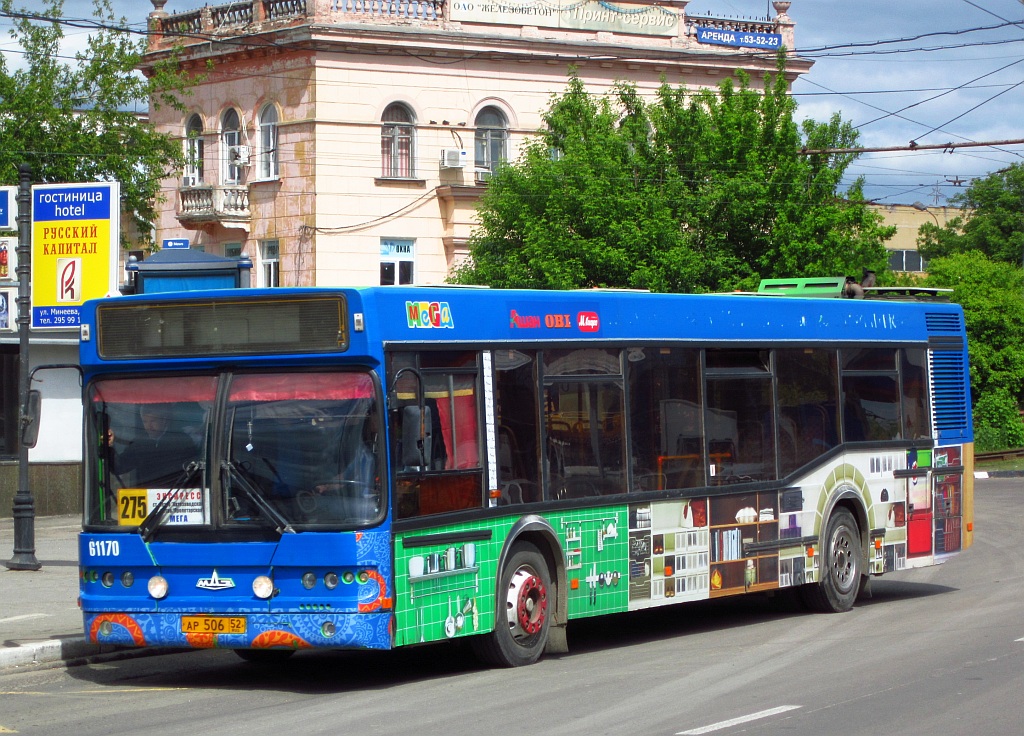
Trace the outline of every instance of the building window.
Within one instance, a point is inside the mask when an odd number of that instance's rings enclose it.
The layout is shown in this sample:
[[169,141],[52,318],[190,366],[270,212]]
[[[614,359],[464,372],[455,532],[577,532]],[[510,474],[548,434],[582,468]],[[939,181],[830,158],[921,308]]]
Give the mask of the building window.
[[266,287],[280,287],[279,272],[279,240],[265,240],[260,242],[260,252],[262,280],[261,286]]
[[414,283],[414,267],[415,241],[411,239],[381,239],[380,285],[405,285]]
[[224,112],[221,121],[221,140],[222,184],[236,184],[241,181],[242,169],[242,163],[247,157],[247,151],[243,150],[241,135],[241,128],[239,115],[233,108]]
[[889,266],[891,270],[902,272],[922,272],[927,270],[927,261],[922,258],[920,253],[916,250],[891,250],[889,253]]
[[272,104],[268,104],[261,111],[259,121],[260,142],[259,165],[259,175],[261,179],[277,179],[279,175],[278,140],[278,124],[279,120],[276,107]]
[[230,258],[240,258],[242,253],[242,244],[239,242],[234,242],[224,244],[224,256]]
[[204,143],[202,136],[203,130],[202,118],[197,114],[193,114],[186,122],[184,147],[185,159],[185,166],[183,174],[183,187],[196,186],[203,183]]
[[494,171],[496,166],[507,158],[508,125],[504,113],[494,106],[487,106],[477,116],[475,122],[475,165],[478,181],[485,181]]
[[386,178],[414,178],[413,160],[414,140],[414,120],[411,111],[402,103],[393,103],[385,109],[382,118],[381,146],[382,160],[382,168],[381,177]]

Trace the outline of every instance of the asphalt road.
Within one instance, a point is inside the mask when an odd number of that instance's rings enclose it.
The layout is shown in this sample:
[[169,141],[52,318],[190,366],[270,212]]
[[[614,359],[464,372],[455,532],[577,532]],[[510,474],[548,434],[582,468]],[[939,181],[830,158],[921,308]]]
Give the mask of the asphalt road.
[[0,733],[39,734],[343,734],[415,734],[419,736],[499,736],[505,734],[737,734],[807,736],[893,733],[999,735],[1020,733],[1024,722],[1024,479],[991,479],[977,482],[976,545],[944,566],[894,574],[873,582],[873,596],[844,615],[806,614],[789,596],[761,596],[574,622],[569,631],[571,653],[515,670],[488,670],[478,665],[467,650],[442,645],[384,653],[300,653],[283,666],[266,669],[241,662],[229,651],[194,652],[77,667],[0,675]]

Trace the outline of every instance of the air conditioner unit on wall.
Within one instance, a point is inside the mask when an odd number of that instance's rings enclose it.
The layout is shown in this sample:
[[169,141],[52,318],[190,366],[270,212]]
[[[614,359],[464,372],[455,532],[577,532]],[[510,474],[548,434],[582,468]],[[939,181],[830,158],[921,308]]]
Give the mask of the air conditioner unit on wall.
[[442,149],[441,152],[440,162],[441,168],[458,169],[466,167],[468,163],[468,153],[466,150],[454,149]]
[[229,160],[232,165],[237,165],[246,166],[250,164],[251,147],[246,145],[239,145],[229,147]]

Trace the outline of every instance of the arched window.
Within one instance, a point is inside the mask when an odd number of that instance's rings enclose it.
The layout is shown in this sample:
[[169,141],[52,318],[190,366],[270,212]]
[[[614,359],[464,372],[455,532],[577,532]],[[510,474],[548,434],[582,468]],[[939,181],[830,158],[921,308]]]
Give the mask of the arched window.
[[508,123],[506,117],[501,110],[493,106],[489,106],[482,109],[475,119],[475,164],[478,180],[486,180],[499,164],[507,158]]
[[198,114],[194,114],[186,121],[184,143],[185,165],[183,173],[183,187],[195,186],[203,183],[204,143],[202,136],[203,130],[203,123],[201,118]]
[[242,164],[247,163],[248,153],[242,146],[240,117],[235,109],[227,109],[221,117],[221,144],[222,184],[236,184],[241,181],[242,169]]
[[385,110],[382,116],[381,144],[382,162],[381,176],[385,178],[414,178],[413,160],[414,146],[414,118],[409,108],[400,103],[392,103]]
[[259,178],[264,179],[277,179],[279,175],[278,140],[278,124],[279,120],[276,105],[268,104],[262,109],[259,119],[260,146],[259,157]]

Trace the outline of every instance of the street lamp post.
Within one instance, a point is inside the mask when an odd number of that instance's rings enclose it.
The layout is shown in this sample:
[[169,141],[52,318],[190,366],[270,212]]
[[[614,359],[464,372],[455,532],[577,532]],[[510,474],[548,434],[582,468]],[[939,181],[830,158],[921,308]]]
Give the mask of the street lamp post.
[[19,413],[18,434],[19,456],[19,486],[13,502],[14,536],[14,553],[12,559],[5,563],[10,570],[39,570],[42,566],[35,556],[34,527],[34,501],[29,486],[28,448],[21,440],[23,430],[28,419],[27,410],[30,377],[29,348],[29,326],[31,319],[30,289],[31,187],[30,182],[31,172],[28,164],[22,164],[19,169],[18,214],[17,218],[19,237],[17,248],[18,260],[16,271],[18,277],[17,318],[20,344],[19,365]]
[[931,209],[926,205],[919,201],[915,201],[911,206],[916,210],[926,212],[933,217],[933,221],[934,220],[937,227],[941,227],[937,217]]

